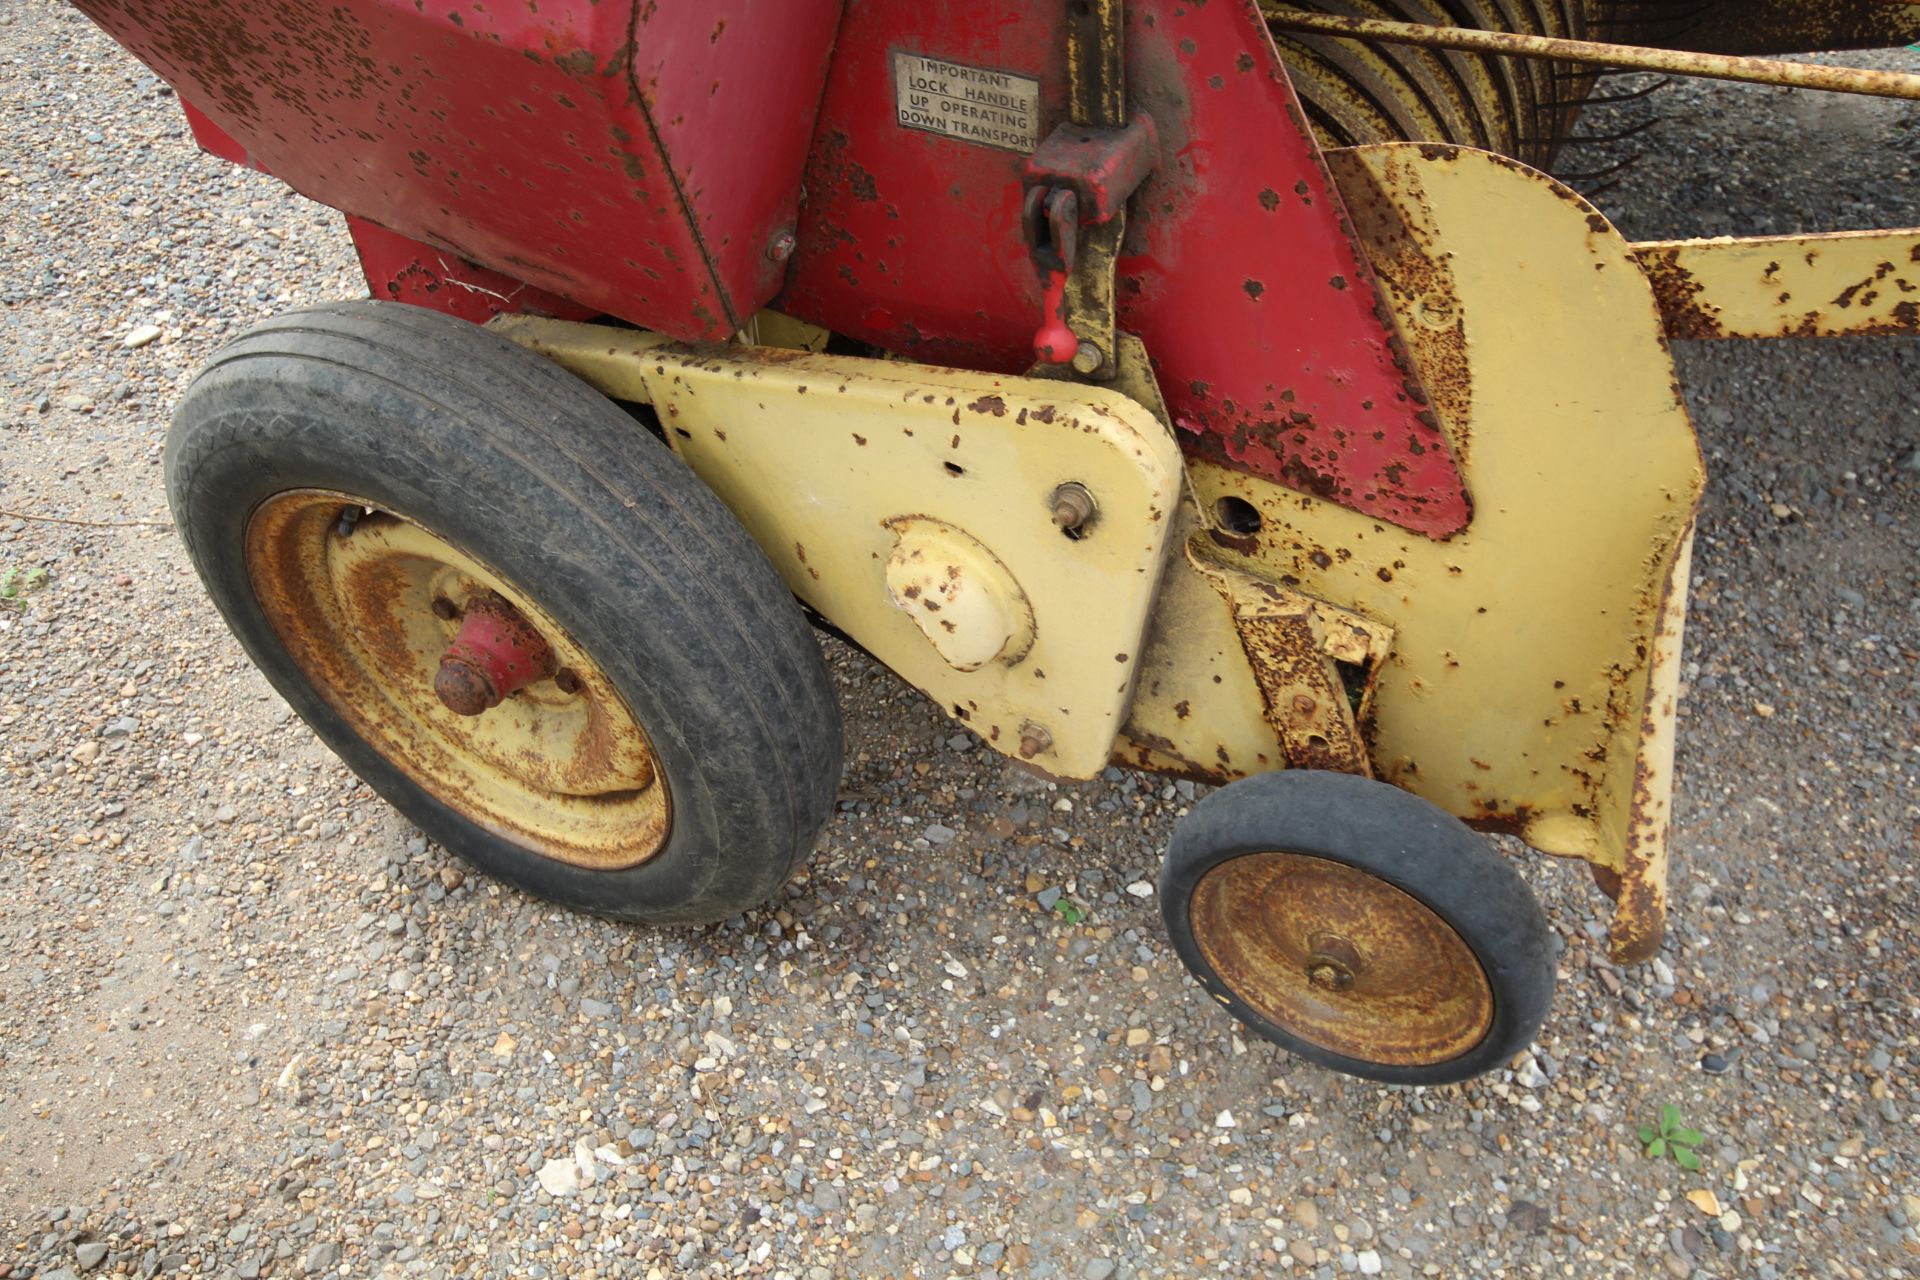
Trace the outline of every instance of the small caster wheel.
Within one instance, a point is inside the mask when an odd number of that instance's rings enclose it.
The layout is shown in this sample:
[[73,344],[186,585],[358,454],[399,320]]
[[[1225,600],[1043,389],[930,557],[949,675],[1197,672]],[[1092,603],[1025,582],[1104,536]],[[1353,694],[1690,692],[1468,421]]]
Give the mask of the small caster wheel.
[[841,728],[826,665],[796,603],[755,542],[697,477],[610,401],[564,370],[493,333],[444,315],[386,302],[316,306],[260,324],[228,345],[194,381],[175,414],[166,454],[168,496],[186,549],[227,623],[275,688],[345,762],[427,834],[488,872],[565,906],[650,923],[710,923],[766,901],[811,848],[830,813],[841,765]]
[[1483,839],[1431,803],[1383,783],[1350,775],[1294,770],[1237,781],[1204,799],[1177,827],[1158,882],[1162,911],[1181,959],[1214,999],[1257,1034],[1303,1057],[1344,1073],[1384,1082],[1415,1085],[1456,1082],[1500,1067],[1533,1039],[1548,1012],[1555,968],[1544,914],[1522,878]]

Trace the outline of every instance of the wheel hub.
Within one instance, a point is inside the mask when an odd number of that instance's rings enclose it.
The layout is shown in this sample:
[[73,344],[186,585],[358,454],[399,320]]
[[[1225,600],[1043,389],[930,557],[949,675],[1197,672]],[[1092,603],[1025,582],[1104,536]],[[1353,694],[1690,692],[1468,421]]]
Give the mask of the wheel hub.
[[1322,1048],[1360,1061],[1400,1066],[1430,1066],[1458,1057],[1485,1038],[1494,1018],[1492,989],[1474,950],[1434,910],[1388,882],[1339,861],[1294,853],[1266,852],[1239,856],[1214,866],[1194,887],[1189,917],[1195,941],[1219,979],[1261,1018]]
[[1312,950],[1306,962],[1306,974],[1314,985],[1326,990],[1341,991],[1350,987],[1362,965],[1362,960],[1356,948],[1347,940],[1331,934],[1319,934],[1312,939]]
[[[556,675],[557,664],[551,648],[540,634],[507,600],[492,591],[471,599],[460,611],[460,628],[442,658],[432,687],[444,706],[461,716],[478,716],[529,683]],[[446,617],[439,606],[445,597],[435,599],[435,616]]]
[[588,869],[617,870],[639,865],[660,851],[670,829],[670,799],[650,741],[614,681],[531,595],[445,538],[361,499],[334,491],[298,490],[276,494],[254,512],[244,535],[248,574],[261,609],[313,690],[391,765],[475,825],[518,841],[535,853]]

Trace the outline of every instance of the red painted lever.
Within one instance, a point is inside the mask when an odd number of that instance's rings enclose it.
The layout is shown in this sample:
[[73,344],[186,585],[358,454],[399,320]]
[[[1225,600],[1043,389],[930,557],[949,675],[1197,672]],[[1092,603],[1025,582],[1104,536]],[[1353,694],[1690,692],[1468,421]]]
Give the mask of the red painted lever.
[[1053,364],[1066,364],[1072,361],[1077,351],[1078,340],[1064,319],[1065,299],[1068,276],[1066,271],[1048,271],[1043,273],[1043,305],[1042,324],[1034,338],[1035,352],[1040,361]]
[[1067,281],[1075,261],[1077,249],[1078,201],[1072,189],[1035,186],[1028,189],[1023,208],[1023,220],[1032,256],[1043,287],[1042,323],[1033,340],[1037,358],[1044,363],[1070,364],[1078,350],[1078,341],[1065,319]]

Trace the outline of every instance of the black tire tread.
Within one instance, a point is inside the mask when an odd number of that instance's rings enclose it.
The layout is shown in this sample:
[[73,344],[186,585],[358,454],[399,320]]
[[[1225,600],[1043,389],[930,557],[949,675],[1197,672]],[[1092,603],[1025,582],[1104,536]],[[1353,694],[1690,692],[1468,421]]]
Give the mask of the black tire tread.
[[[1178,824],[1159,878],[1159,902],[1177,951],[1190,971],[1236,1018],[1270,1041],[1331,1069],[1388,1083],[1433,1084],[1457,1081],[1497,1069],[1534,1039],[1549,1010],[1556,973],[1550,931],[1538,901],[1519,874],[1487,841],[1432,803],[1379,781],[1324,771],[1288,770],[1240,780],[1206,797]],[[1264,1020],[1211,971],[1194,938],[1188,916],[1193,890],[1207,871],[1234,857],[1270,850],[1315,855],[1352,865],[1389,882],[1425,904],[1459,933],[1479,958],[1495,995],[1494,1024],[1479,1045],[1449,1062],[1423,1067],[1401,1067],[1348,1058],[1307,1042]]]
[[[772,892],[808,850],[830,814],[838,783],[840,722],[830,679],[803,615],[778,574],[717,498],[661,444],[592,388],[557,366],[502,337],[440,314],[387,302],[325,304],[268,320],[236,338],[198,374],[182,402],[165,458],[169,490],[182,538],[244,643],[250,636],[232,612],[247,605],[217,579],[232,568],[214,542],[231,537],[235,524],[194,509],[220,490],[247,481],[234,457],[277,428],[233,407],[254,400],[270,418],[277,387],[342,383],[380,401],[467,480],[487,483],[490,467],[578,523],[566,531],[600,552],[594,565],[613,564],[654,607],[642,623],[682,661],[697,659],[709,694],[721,690],[754,746],[757,775],[743,778],[726,804],[771,806],[755,821],[769,832],[785,832],[786,849],[761,849],[750,872],[722,863],[726,850],[690,850],[685,879],[692,893],[622,894],[610,878],[631,875],[660,887],[663,875],[599,872],[591,888],[575,872],[564,886],[529,884],[536,891],[603,914],[662,922],[701,922],[729,916]],[[255,633],[248,648],[273,679],[272,657]],[[528,522],[555,528],[547,511],[527,511]],[[314,698],[288,698],[312,722]],[[419,822],[420,806],[401,804]],[[273,680],[288,695],[288,676]],[[300,449],[310,437],[288,437]]]

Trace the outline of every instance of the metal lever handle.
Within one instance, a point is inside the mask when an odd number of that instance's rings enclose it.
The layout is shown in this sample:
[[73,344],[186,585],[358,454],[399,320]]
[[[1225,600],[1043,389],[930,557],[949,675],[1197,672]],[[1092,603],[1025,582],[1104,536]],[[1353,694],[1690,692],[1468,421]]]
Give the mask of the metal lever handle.
[[1043,289],[1042,322],[1033,339],[1038,360],[1054,364],[1069,364],[1078,350],[1078,341],[1065,319],[1067,283],[1077,257],[1079,214],[1079,199],[1070,188],[1037,186],[1027,189],[1022,211],[1023,228]]

